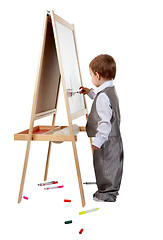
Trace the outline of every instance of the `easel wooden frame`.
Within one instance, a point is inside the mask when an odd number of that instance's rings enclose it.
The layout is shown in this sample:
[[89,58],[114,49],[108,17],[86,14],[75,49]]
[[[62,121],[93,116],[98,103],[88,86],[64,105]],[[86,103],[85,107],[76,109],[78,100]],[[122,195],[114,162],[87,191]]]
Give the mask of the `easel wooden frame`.
[[[61,23],[72,30],[74,39],[77,59],[80,76],[81,84],[82,85],[82,81],[80,68],[77,49],[75,33],[74,25],[69,23],[55,14],[52,9],[51,11],[46,11],[44,20],[43,29],[43,35],[41,51],[39,62],[34,94],[32,109],[31,116],[30,125],[29,129],[14,135],[14,140],[26,140],[27,144],[25,157],[22,176],[19,193],[18,202],[19,203],[21,202],[22,198],[23,191],[26,173],[29,155],[31,143],[31,141],[49,141],[48,151],[47,156],[45,172],[44,177],[44,181],[46,181],[48,172],[50,154],[52,141],[71,141],[73,149],[76,168],[78,180],[81,199],[82,205],[84,208],[85,204],[85,200],[80,170],[77,152],[76,145],[75,141],[77,141],[77,136],[73,132],[72,120],[73,120],[83,115],[86,115],[86,120],[88,117],[87,113],[88,113],[85,99],[84,95],[84,101],[85,109],[76,113],[70,114],[70,110],[68,100],[65,83],[63,77],[63,67],[61,61],[58,38],[57,34],[56,21]],[[43,63],[45,43],[47,28],[48,21],[52,22],[53,31],[55,40],[59,66],[61,77],[59,80],[59,83],[57,91],[57,96],[56,103],[54,109],[46,111],[40,113],[36,113],[36,108],[38,96],[39,87],[41,76],[41,72]],[[66,127],[67,126],[54,126],[57,106],[58,97],[60,81],[62,82],[62,84],[68,119],[70,135],[56,135],[50,134],[50,131],[57,131]],[[50,115],[53,114],[52,126],[38,126],[34,127],[34,121],[40,118],[42,118]],[[43,131],[43,134],[35,134],[36,131]],[[85,131],[85,127],[79,127],[81,131]],[[91,147],[92,145],[92,139],[90,138]],[[93,154],[93,148],[92,151]]]

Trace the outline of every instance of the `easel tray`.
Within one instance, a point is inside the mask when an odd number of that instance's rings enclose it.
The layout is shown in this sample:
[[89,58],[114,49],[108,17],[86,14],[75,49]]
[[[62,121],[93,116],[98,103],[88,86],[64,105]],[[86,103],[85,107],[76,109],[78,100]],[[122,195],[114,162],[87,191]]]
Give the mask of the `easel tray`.
[[[61,130],[65,128],[67,128],[67,126],[40,126],[40,125],[33,128],[32,139],[30,140],[37,141],[53,141],[57,142],[66,141],[72,141],[72,139],[71,135],[66,135],[60,134],[59,130]],[[30,137],[29,133],[29,129],[25,130],[16,134],[14,134],[14,140],[24,140],[28,141]],[[77,137],[75,134],[75,141],[77,141]],[[83,127],[82,126],[80,130],[83,131]],[[55,136],[54,134],[55,132]]]

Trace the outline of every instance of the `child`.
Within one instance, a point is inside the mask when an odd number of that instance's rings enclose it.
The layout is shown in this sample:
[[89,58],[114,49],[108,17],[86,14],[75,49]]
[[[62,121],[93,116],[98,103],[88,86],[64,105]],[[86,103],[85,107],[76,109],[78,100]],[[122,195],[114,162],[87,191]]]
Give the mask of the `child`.
[[92,82],[97,88],[96,90],[80,87],[80,93],[84,94],[88,94],[90,98],[94,99],[90,113],[87,120],[86,130],[88,137],[95,137],[92,143],[92,147],[94,150],[93,157],[93,161],[96,179],[98,190],[94,193],[93,198],[96,201],[111,202],[115,202],[117,197],[120,186],[122,176],[123,164],[123,148],[120,130],[120,119],[119,104],[117,95],[115,89],[113,85],[113,80],[116,74],[116,64],[114,60],[111,56],[104,54],[106,55],[100,55],[96,57],[90,62],[89,67]]

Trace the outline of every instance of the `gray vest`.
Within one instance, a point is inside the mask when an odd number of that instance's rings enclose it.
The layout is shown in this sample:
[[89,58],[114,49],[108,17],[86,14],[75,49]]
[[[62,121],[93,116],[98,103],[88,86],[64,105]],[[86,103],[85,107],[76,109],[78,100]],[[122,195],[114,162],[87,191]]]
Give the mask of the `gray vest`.
[[97,94],[93,102],[90,114],[89,113],[88,120],[86,126],[86,130],[88,137],[95,137],[96,132],[97,134],[97,129],[98,123],[101,119],[98,114],[96,108],[96,101],[99,94],[104,93],[107,95],[111,103],[112,112],[111,125],[111,131],[108,137],[119,137],[121,136],[120,131],[120,118],[119,103],[115,88],[114,86],[112,87],[108,87],[103,90]]

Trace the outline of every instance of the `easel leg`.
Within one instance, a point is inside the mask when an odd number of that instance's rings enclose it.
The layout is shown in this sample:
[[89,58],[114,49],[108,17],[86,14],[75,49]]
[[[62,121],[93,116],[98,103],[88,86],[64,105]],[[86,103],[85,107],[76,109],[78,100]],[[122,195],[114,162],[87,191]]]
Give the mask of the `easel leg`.
[[[49,165],[49,160],[50,156],[51,146],[52,142],[49,142],[48,152],[47,157],[46,166],[45,168],[44,181],[48,180],[47,179],[47,177]],[[55,113],[53,116],[52,122],[52,126],[54,126],[55,120]]]
[[22,199],[22,195],[24,186],[24,184],[26,173],[27,166],[29,154],[30,149],[31,141],[28,141],[27,144],[26,152],[24,164],[22,176],[20,188],[19,192],[18,203],[20,203]]
[[79,164],[78,159],[76,146],[75,141],[74,139],[72,142],[74,154],[75,161],[77,173],[79,186],[81,198],[82,206],[83,208],[85,205],[85,200],[83,188],[81,176]]
[[47,157],[46,165],[44,177],[44,181],[48,180],[47,179],[48,170],[49,164],[49,160],[51,148],[51,142],[49,142],[48,152]]

